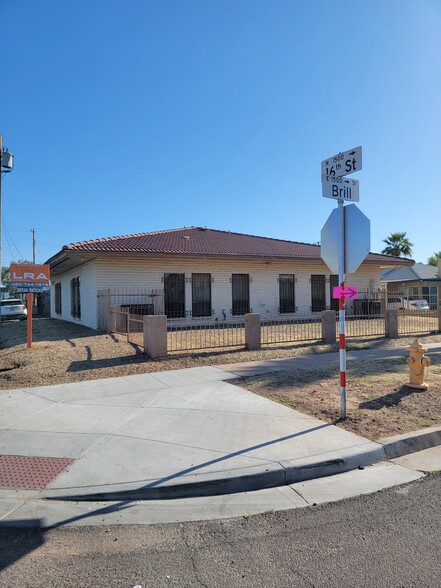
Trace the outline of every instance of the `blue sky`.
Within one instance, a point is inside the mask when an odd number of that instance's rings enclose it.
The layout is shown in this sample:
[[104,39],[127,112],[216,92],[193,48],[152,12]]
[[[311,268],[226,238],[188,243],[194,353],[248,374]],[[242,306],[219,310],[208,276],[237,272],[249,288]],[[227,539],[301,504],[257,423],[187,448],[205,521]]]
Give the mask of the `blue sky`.
[[0,0],[0,31],[2,42],[2,69],[0,107],[0,130],[4,143],[15,156],[15,170],[3,179],[3,265],[20,258],[32,259],[32,228],[36,228],[37,262],[43,262],[68,242],[194,225],[298,241],[318,242],[321,228],[337,202],[321,196],[320,162],[325,158],[359,145],[363,146],[363,169],[353,176],[360,180],[360,209],[371,219],[371,249],[379,253],[389,232],[405,231],[414,245],[414,259],[425,262],[434,251],[440,250],[441,74],[441,0],[289,0],[127,0],[75,0]]

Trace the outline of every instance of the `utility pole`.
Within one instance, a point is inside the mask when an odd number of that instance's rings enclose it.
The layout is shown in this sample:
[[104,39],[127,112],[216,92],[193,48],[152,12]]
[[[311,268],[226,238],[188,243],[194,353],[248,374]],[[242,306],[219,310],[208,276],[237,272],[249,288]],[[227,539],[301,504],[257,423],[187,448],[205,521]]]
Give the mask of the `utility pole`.
[[36,229],[30,229],[31,233],[32,231],[33,239],[33,264],[37,263],[36,262],[36,241],[35,237]]
[[12,171],[13,163],[13,155],[5,148],[3,148],[2,137],[0,133],[0,288],[2,285],[1,271],[2,265],[2,177],[4,173],[8,173]]

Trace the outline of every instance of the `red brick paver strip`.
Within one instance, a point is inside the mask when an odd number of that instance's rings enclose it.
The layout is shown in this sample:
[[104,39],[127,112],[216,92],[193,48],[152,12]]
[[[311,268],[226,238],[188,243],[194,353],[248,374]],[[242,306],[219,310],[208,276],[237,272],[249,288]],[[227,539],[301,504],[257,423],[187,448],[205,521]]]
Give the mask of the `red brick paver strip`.
[[44,457],[31,457],[8,455],[4,455],[0,457],[0,488],[28,489],[33,490],[42,490],[61,473],[75,461],[73,459]]

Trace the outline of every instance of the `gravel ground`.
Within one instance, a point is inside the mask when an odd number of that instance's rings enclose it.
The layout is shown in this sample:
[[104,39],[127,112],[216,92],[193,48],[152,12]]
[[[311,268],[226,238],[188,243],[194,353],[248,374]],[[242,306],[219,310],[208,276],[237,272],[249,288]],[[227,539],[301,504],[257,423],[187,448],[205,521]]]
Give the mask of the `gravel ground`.
[[[4,390],[73,382],[208,365],[215,365],[290,357],[311,353],[320,353],[338,350],[338,346],[304,343],[273,345],[258,351],[248,351],[238,348],[191,353],[177,353],[155,360],[148,359],[138,346],[128,343],[123,336],[103,333],[56,319],[34,319],[33,324],[33,344],[31,349],[26,349],[26,323],[11,321],[0,324],[0,390]],[[357,368],[349,366],[348,387],[348,419],[342,426],[370,438],[403,432],[441,423],[441,361],[437,354],[431,354],[433,365],[430,371],[430,388],[428,393],[412,393],[403,385],[406,381],[406,365],[393,360],[366,362]],[[243,380],[241,384],[256,393],[261,394],[327,421],[338,419],[339,401],[338,367],[326,370],[299,370],[295,372],[272,374]],[[408,345],[415,337],[392,340],[367,338],[349,341],[348,348],[357,349]],[[423,342],[441,342],[441,334],[418,337]]]
[[287,357],[308,353],[315,353],[336,350],[338,346],[296,344],[272,346],[264,350],[251,352],[240,348],[218,349],[209,352],[175,353],[163,358],[154,360],[147,358],[138,346],[128,343],[123,335],[101,333],[72,323],[54,319],[33,319],[33,343],[31,349],[26,349],[26,324],[16,321],[2,323],[0,327],[0,389],[10,389],[73,382],[208,365],[213,365]]

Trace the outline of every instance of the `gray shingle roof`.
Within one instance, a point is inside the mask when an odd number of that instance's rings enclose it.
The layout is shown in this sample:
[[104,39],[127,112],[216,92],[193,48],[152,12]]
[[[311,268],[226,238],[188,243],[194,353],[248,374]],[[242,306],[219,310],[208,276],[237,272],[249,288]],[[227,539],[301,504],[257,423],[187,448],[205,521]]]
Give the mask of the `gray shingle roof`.
[[438,273],[438,267],[420,263],[415,263],[413,266],[409,267],[389,268],[381,271],[381,281],[387,282],[398,281],[415,281],[437,279],[439,278]]
[[411,267],[417,275],[422,279],[433,279],[438,277],[438,270],[437,266],[430,265],[421,263],[416,263]]

